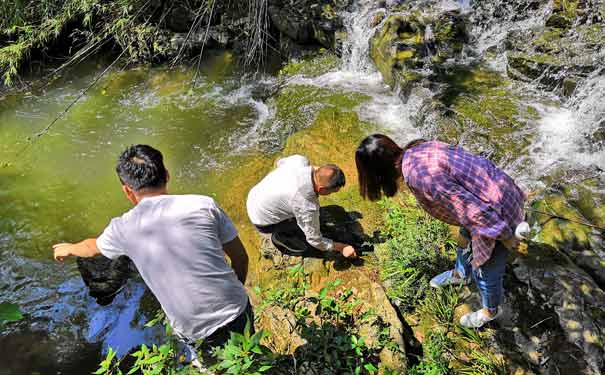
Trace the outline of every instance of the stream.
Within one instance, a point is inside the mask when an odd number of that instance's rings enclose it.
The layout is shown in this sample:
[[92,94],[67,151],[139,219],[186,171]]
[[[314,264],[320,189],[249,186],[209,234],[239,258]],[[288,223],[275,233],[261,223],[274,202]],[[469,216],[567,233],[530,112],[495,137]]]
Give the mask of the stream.
[[[43,374],[73,375],[93,372],[109,346],[122,355],[141,343],[152,343],[163,335],[162,330],[143,327],[156,311],[153,299],[140,280],[130,280],[111,305],[101,307],[90,297],[74,262],[59,265],[52,260],[52,243],[69,242],[99,234],[110,219],[129,209],[113,169],[118,155],[128,144],[149,143],[162,151],[171,174],[170,193],[197,193],[220,197],[223,174],[233,170],[246,158],[259,157],[270,160],[282,147],[290,135],[310,125],[322,104],[320,95],[285,120],[277,116],[276,104],[264,94],[280,80],[275,73],[253,77],[236,64],[229,51],[212,51],[206,54],[196,87],[190,87],[194,68],[139,67],[113,71],[102,79],[74,107],[43,136],[35,138],[109,63],[101,59],[85,63],[43,89],[0,97],[0,162],[8,164],[0,168],[0,300],[19,304],[26,319],[8,326],[0,335],[0,375]],[[527,106],[535,109],[536,115],[527,120],[524,126],[511,132],[510,141],[525,144],[521,151],[506,158],[502,166],[528,190],[543,185],[543,178],[558,171],[591,166],[601,174],[605,168],[605,140],[593,140],[590,135],[602,128],[605,111],[605,75],[598,69],[581,82],[569,99],[543,90],[534,82],[516,82],[507,88]],[[340,67],[319,75],[296,75],[287,78],[286,86],[317,88],[346,95],[359,94],[365,97],[353,110],[361,120],[404,143],[417,137],[436,137],[431,121],[418,122],[427,88],[417,88],[406,100],[385,84],[369,57],[368,42],[380,24],[369,26],[377,13],[389,11],[375,7],[376,1],[360,0],[343,17],[348,37],[343,46]],[[504,30],[536,23],[539,16],[472,29],[472,51],[457,64],[475,65],[484,52],[502,44]],[[479,63],[495,75],[507,75],[503,54],[495,52]],[[440,1],[441,7],[453,7],[472,16],[473,9],[469,2]]]

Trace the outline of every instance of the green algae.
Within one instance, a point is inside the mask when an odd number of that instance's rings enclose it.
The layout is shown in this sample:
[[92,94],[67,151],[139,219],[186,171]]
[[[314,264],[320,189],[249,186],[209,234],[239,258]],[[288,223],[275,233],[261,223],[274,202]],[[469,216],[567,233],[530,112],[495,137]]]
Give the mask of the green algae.
[[295,60],[291,61],[280,70],[279,75],[287,77],[297,75],[302,75],[308,77],[316,77],[324,74],[338,67],[341,63],[339,58],[334,53],[323,50],[316,56],[307,57],[300,60]]

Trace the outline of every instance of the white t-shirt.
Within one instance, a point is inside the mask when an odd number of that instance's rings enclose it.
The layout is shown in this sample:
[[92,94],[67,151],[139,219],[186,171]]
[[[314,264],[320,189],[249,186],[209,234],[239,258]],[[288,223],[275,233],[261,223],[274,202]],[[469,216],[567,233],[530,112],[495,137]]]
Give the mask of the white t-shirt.
[[312,176],[313,168],[310,164],[308,159],[300,155],[295,155],[281,159],[277,163],[277,168],[271,172],[254,187],[250,191],[247,198],[247,211],[252,224],[259,226],[265,226],[278,223],[296,217],[297,224],[305,234],[308,243],[319,250],[330,251],[334,249],[333,241],[322,236],[320,229],[320,206],[318,197],[313,188]]
[[222,245],[233,240],[238,234],[232,222],[212,198],[199,195],[162,195],[143,199],[132,209],[120,217],[114,218],[96,242],[102,254],[110,259],[125,255],[131,258],[145,282],[161,304],[176,334],[192,340],[205,338],[243,313],[248,303],[248,299],[245,289],[226,260]]

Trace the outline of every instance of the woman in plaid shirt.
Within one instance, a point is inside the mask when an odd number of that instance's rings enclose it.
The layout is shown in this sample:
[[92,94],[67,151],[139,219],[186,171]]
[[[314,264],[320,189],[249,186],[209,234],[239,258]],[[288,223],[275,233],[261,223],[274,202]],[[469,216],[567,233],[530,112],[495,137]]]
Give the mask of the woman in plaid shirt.
[[477,328],[488,322],[497,318],[503,293],[503,279],[508,249],[516,247],[515,229],[523,220],[525,195],[509,176],[498,168],[489,160],[472,154],[459,147],[436,141],[415,140],[403,148],[386,136],[376,133],[364,139],[356,150],[356,159],[361,195],[371,200],[380,199],[383,194],[390,197],[396,194],[401,176],[424,210],[432,216],[449,224],[461,227],[460,234],[470,242],[466,249],[458,248],[455,269],[442,273],[431,280],[431,286],[438,287],[455,284],[468,284],[472,276],[482,296],[483,309],[462,316],[460,323],[465,326]]

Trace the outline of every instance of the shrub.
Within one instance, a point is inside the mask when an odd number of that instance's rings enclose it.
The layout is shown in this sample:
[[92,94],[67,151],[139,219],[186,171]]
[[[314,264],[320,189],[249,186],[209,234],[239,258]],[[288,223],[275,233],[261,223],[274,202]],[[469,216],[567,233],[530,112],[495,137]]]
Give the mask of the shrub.
[[260,344],[262,339],[268,334],[262,330],[252,335],[250,333],[250,321],[246,325],[244,334],[235,333],[231,333],[231,337],[225,345],[216,349],[212,355],[219,361],[212,368],[213,371],[236,375],[260,375],[273,367],[273,355],[270,350]]

